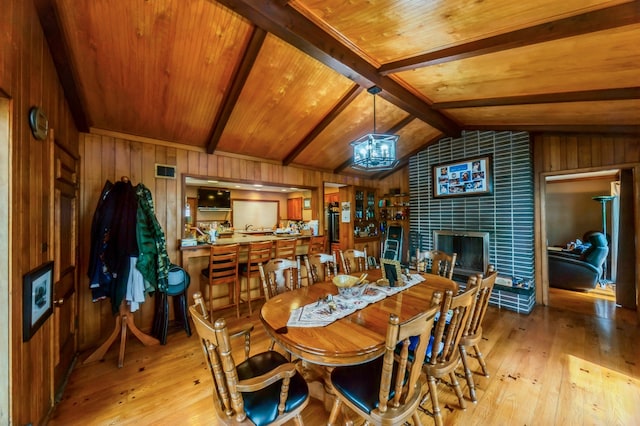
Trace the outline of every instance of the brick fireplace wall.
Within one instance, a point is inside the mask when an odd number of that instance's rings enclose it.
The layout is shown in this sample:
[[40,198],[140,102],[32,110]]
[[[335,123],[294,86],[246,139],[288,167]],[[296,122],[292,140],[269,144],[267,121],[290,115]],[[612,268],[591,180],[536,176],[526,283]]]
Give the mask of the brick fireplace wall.
[[[517,277],[534,284],[534,201],[533,166],[529,133],[518,132],[465,131],[461,138],[449,138],[443,139],[411,158],[409,166],[410,204],[410,230],[420,232],[419,240],[422,248],[433,249],[433,231],[444,230],[489,232],[489,262],[497,267],[501,277]],[[454,162],[491,154],[493,175],[493,191],[491,195],[471,196],[460,196],[448,198],[433,198],[432,167],[442,163]],[[411,244],[417,242],[414,235]]]

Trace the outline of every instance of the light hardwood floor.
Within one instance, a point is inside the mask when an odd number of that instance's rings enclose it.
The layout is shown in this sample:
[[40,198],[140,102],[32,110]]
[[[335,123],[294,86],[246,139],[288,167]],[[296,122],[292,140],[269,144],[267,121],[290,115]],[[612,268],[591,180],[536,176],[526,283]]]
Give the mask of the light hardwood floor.
[[[441,384],[441,404],[445,425],[640,425],[640,330],[635,312],[616,307],[612,302],[587,295],[552,289],[550,307],[537,306],[531,314],[525,315],[490,307],[485,320],[485,337],[481,346],[492,377],[475,376],[478,404],[467,403],[467,410],[461,410],[453,392]],[[211,396],[211,380],[195,335],[188,339],[183,330],[173,329],[165,346],[145,347],[134,338],[128,340],[123,368],[117,368],[118,345],[113,345],[103,361],[84,365],[80,362],[91,352],[82,354],[70,377],[62,399],[50,417],[48,425],[216,425]],[[319,400],[313,399],[303,413],[305,425],[324,425],[329,415]],[[254,310],[255,331],[252,336],[252,352],[266,349],[269,341]],[[434,421],[423,412],[422,423],[430,426]],[[465,383],[461,378],[464,392],[468,395]],[[472,360],[472,366],[479,371],[476,361]]]

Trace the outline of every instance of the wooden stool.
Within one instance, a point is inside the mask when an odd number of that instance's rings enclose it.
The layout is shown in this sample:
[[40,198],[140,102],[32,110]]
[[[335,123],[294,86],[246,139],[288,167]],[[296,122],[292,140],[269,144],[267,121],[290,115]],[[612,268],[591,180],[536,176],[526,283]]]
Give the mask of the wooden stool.
[[[232,306],[236,306],[236,317],[239,318],[239,307],[240,299],[239,294],[238,263],[240,244],[219,245],[213,245],[211,248],[208,268],[202,269],[202,274],[208,281],[208,298],[210,317],[213,317],[213,311],[227,308]],[[226,285],[228,289],[229,302],[225,305],[213,308],[213,287],[222,285]]]
[[[266,264],[271,259],[272,243],[271,241],[265,241],[263,242],[254,242],[250,243],[247,258],[247,264],[243,265],[243,269],[241,272],[241,278],[245,278],[246,282],[247,301],[249,308],[249,317],[252,313],[251,298],[251,278],[257,278],[260,284],[259,264]],[[262,285],[258,285],[261,297],[265,297],[262,289]]]

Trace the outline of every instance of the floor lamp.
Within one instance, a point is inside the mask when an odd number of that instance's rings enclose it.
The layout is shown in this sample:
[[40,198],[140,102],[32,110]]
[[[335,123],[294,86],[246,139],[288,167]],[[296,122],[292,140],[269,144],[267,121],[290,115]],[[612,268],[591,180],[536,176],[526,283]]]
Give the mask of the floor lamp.
[[[596,196],[592,197],[592,199],[601,203],[602,215],[602,227],[605,238],[608,242],[607,236],[606,215],[606,204],[614,198],[614,196],[606,195]],[[603,285],[608,281],[606,276],[607,268],[607,262],[608,254],[603,264],[603,272],[601,282]]]

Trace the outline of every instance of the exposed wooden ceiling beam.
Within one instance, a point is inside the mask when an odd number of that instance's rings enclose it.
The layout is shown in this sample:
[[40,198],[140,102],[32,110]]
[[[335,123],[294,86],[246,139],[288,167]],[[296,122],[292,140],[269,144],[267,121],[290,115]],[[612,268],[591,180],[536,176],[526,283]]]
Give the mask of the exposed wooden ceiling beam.
[[285,158],[283,161],[283,165],[290,165],[298,155],[323,131],[348,105],[352,103],[357,96],[365,89],[362,86],[354,85],[338,103],[303,139]]
[[568,37],[634,24],[640,22],[640,1],[636,0],[632,2],[574,16],[483,39],[401,60],[382,65],[379,70],[380,74],[385,75],[468,58],[515,48],[546,42]]
[[404,118],[390,128],[386,131],[383,133],[391,134],[395,134],[415,119],[416,118],[410,115]]
[[422,145],[399,159],[398,165],[392,170],[382,171],[371,177],[375,179],[381,180],[389,176],[401,168],[405,167],[409,162],[411,158],[419,153],[419,152],[425,150],[429,146],[434,144],[442,138],[442,135],[438,135],[433,137],[426,142]]
[[333,171],[334,174],[339,174],[353,163],[353,159],[350,157],[342,163],[336,168]]
[[640,125],[552,125],[487,125],[478,125],[470,124],[465,126],[464,130],[481,130],[504,131],[524,131],[532,133],[543,132],[571,133],[594,134],[627,134],[640,135]]
[[207,145],[207,154],[213,154],[217,146],[243,88],[263,44],[267,34],[262,28],[255,27],[243,56],[242,60],[233,76],[230,87],[224,98],[214,121],[213,127],[209,141]]
[[640,99],[640,87],[631,87],[627,88],[605,89],[596,90],[559,93],[529,95],[506,97],[491,98],[445,102],[437,102],[432,105],[433,108],[439,110],[446,109],[499,106],[550,103],[602,101]]
[[35,0],[34,4],[36,8],[45,38],[47,41],[52,58],[72,116],[77,129],[81,132],[89,132],[90,125],[74,77],[76,74],[74,69],[69,47],[62,36],[60,21],[58,12],[54,2],[47,0]]
[[375,85],[383,90],[381,96],[395,105],[450,136],[460,135],[459,125],[443,114],[434,110],[424,101],[390,78],[379,74],[375,67],[320,28],[304,16],[289,6],[283,6],[276,0],[215,0],[267,31],[273,34],[362,86],[368,88]]

